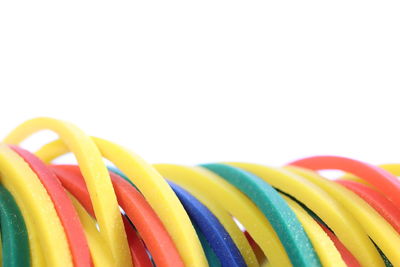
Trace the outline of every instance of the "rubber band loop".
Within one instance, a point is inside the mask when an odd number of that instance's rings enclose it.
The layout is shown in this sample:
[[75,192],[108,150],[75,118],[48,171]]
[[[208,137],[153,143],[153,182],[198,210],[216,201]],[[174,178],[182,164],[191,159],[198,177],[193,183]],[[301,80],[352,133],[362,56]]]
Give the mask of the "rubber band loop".
[[334,181],[344,186],[355,193],[365,201],[378,212],[381,216],[387,220],[398,233],[400,233],[400,211],[392,202],[387,199],[380,193],[362,184],[352,181],[340,180]]
[[293,212],[286,203],[280,196],[276,190],[256,176],[234,167],[222,164],[205,164],[200,166],[212,171],[236,187],[249,197],[260,209],[270,222],[277,233],[281,242],[285,248],[291,261],[294,266],[322,266],[317,256],[311,243],[302,226]]
[[244,260],[238,249],[226,231],[215,216],[202,204],[185,190],[172,182],[168,182],[180,200],[192,221],[192,222],[198,226],[199,232],[200,230],[208,242],[218,258],[222,267],[246,266]]
[[261,248],[273,266],[292,266],[285,250],[272,226],[255,204],[236,188],[220,177],[209,171],[203,168],[197,167],[191,167],[168,164],[154,164],[155,168],[165,177],[184,188],[188,191],[204,204],[207,206],[207,202],[214,202],[225,208],[233,216],[239,220]]
[[69,193],[68,194],[78,214],[80,220],[83,226],[85,235],[86,236],[95,267],[106,267],[113,266],[113,258],[110,250],[108,246],[105,242],[103,237],[97,229],[96,226],[96,222],[86,211],[75,197]]
[[217,256],[214,251],[211,247],[207,240],[196,224],[193,224],[204,251],[207,258],[208,263],[210,267],[221,267],[221,264]]
[[347,265],[343,260],[340,254],[332,241],[325,232],[311,216],[298,204],[287,196],[283,195],[281,196],[285,200],[296,215],[299,220],[304,228],[313,245],[314,248],[318,255],[321,262],[322,266],[327,267],[340,267],[338,266],[346,267]]
[[79,267],[84,267],[93,266],[93,264],[86,239],[83,230],[82,225],[80,224],[78,216],[67,194],[55,175],[48,169],[44,163],[34,155],[23,149],[12,145],[11,148],[28,163],[31,168],[36,174],[51,198],[61,222],[64,228],[73,260],[74,266]]
[[277,189],[292,196],[305,205],[319,216],[335,233],[339,238],[359,261],[364,266],[385,266],[379,254],[359,223],[353,217],[350,212],[346,210],[333,198],[321,188],[301,176],[284,169],[272,168],[257,164],[241,163],[230,163],[228,164],[245,170],[259,177]]
[[[181,258],[173,242],[158,217],[140,193],[124,179],[113,173],[110,174],[119,204],[142,237],[147,247],[151,253],[156,264],[161,267],[175,267],[184,266]],[[78,167],[73,165],[52,165],[51,167],[60,179],[65,187],[72,193],[78,195],[85,207],[89,206],[90,199],[88,197],[87,191],[83,182],[83,178]],[[92,208],[88,207],[89,211]]]
[[132,266],[132,262],[128,244],[120,212],[118,205],[107,170],[105,166],[100,153],[93,141],[79,129],[73,125],[69,123],[49,118],[38,118],[27,121],[16,128],[5,138],[5,142],[11,144],[17,144],[35,132],[48,129],[53,131],[58,134],[65,144],[68,149],[72,151],[76,157],[82,172],[91,197],[101,233],[109,246],[115,261],[115,266]]
[[[174,242],[186,266],[194,266],[199,267],[208,265],[200,242],[187,214],[175,194],[161,175],[150,165],[134,153],[127,150],[120,146],[99,138],[92,137],[104,157],[116,165],[139,189],[153,209],[158,215]],[[56,140],[44,146],[36,154],[46,162],[48,162],[68,152],[64,144],[60,141]]]
[[[60,266],[64,267],[73,265],[68,243],[64,230],[52,202],[45,189],[36,175],[29,166],[19,155],[6,145],[0,143],[0,171],[1,181],[4,186],[13,196],[22,213],[25,222],[27,226],[30,244],[32,263],[33,266]],[[45,258],[43,254],[46,250]]]
[[351,159],[342,157],[332,156],[318,156],[306,158],[290,163],[290,165],[296,166],[317,171],[318,170],[335,169],[345,171],[365,180],[385,194],[396,206],[400,207],[400,181],[394,176],[388,172],[375,166]]
[[[322,188],[339,202],[352,214],[354,218],[358,220],[364,230],[395,266],[400,266],[400,254],[393,248],[400,247],[400,238],[398,234],[392,226],[369,205],[361,198],[353,192],[334,182],[326,179],[316,173],[309,170],[293,166],[287,168],[291,171],[299,175]],[[362,265],[364,264],[362,260],[357,257],[353,250],[352,253]],[[348,228],[353,230],[348,232],[352,232],[355,230],[351,227]],[[333,229],[333,230],[337,236],[339,234]],[[364,255],[365,257],[369,255]]]
[[14,267],[30,267],[30,256],[28,235],[25,223],[21,213],[14,199],[7,189],[0,185],[0,217],[1,239],[1,251],[2,256],[1,261],[3,266]]

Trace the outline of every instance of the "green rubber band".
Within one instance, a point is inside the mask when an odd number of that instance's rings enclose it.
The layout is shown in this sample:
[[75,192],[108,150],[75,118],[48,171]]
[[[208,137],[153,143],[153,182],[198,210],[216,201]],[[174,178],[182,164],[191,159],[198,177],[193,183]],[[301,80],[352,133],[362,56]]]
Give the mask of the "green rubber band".
[[259,178],[241,169],[231,166],[223,164],[205,164],[200,166],[215,173],[236,187],[249,197],[259,208],[267,218],[273,227],[287,252],[293,266],[300,267],[322,266],[318,257],[310,241],[301,224],[294,213],[275,189]]
[[207,240],[200,230],[196,224],[193,224],[197,234],[200,241],[205,254],[209,265],[209,267],[221,267],[221,264],[213,249],[212,249]]
[[4,187],[0,185],[0,218],[2,242],[2,256],[3,266],[12,267],[30,267],[30,253],[27,229],[21,213],[12,195]]

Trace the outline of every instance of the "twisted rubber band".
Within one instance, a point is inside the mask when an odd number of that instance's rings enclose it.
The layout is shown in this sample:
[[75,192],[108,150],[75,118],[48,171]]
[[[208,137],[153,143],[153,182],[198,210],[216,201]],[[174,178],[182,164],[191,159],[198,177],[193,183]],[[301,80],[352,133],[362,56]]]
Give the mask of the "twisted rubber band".
[[[351,213],[353,217],[359,221],[364,230],[395,266],[400,265],[400,254],[393,248],[400,247],[400,238],[396,230],[369,205],[361,198],[353,192],[334,182],[326,179],[320,176],[316,173],[308,170],[293,166],[287,168],[291,171],[299,175],[322,188],[339,202]],[[357,257],[355,253],[352,252],[362,266],[364,264],[362,260]],[[364,254],[364,258],[370,255]],[[336,231],[334,230],[335,234],[337,235]],[[350,229],[354,230],[351,226]]]
[[202,204],[188,192],[179,186],[171,182],[168,182],[184,206],[193,223],[196,224],[199,230],[204,236],[217,256],[222,267],[244,267],[245,263],[243,258],[238,249],[229,235],[214,215]]
[[21,148],[12,145],[11,148],[26,161],[32,170],[34,171],[46,190],[52,200],[63,227],[69,243],[69,246],[73,260],[74,266],[79,267],[88,267],[93,266],[93,264],[85,236],[77,214],[67,194],[55,175],[46,166],[42,161],[29,152]]
[[[241,168],[261,178],[275,188],[292,196],[305,205],[318,215],[335,233],[338,237],[359,261],[365,266],[385,266],[379,254],[359,223],[353,217],[350,213],[346,210],[333,198],[319,186],[309,181],[303,177],[287,170],[263,166],[258,164],[240,163],[228,163],[230,165]],[[350,227],[353,231],[348,231]]]
[[7,189],[0,185],[0,217],[1,239],[1,255],[2,253],[1,261],[3,266],[16,267],[30,267],[30,256],[28,235],[25,223],[21,213],[12,195],[7,190]]
[[[152,207],[159,217],[173,240],[185,264],[189,266],[199,267],[208,265],[202,247],[195,231],[183,207],[174,193],[162,176],[150,165],[134,153],[127,150],[120,146],[99,138],[92,137],[104,157],[116,165],[138,188]],[[64,144],[60,141],[56,140],[42,147],[37,153],[40,158],[46,162],[48,162],[68,152]]]
[[220,164],[205,164],[201,166],[215,173],[236,187],[249,197],[259,208],[271,223],[281,242],[285,248],[291,261],[294,266],[322,266],[317,256],[311,243],[302,226],[296,216],[276,190],[259,178],[240,169],[228,165]]
[[16,128],[5,138],[5,142],[11,144],[17,144],[35,132],[48,129],[53,131],[58,134],[69,150],[73,152],[76,157],[85,179],[86,184],[88,188],[100,229],[100,231],[109,246],[115,261],[115,266],[132,266],[131,256],[118,205],[107,170],[105,166],[100,153],[96,146],[90,138],[79,129],[72,124],[58,120],[49,118],[38,118],[27,121]]
[[[45,189],[36,175],[30,168],[28,164],[15,152],[5,144],[0,144],[0,171],[1,181],[4,186],[13,196],[21,211],[28,230],[32,261],[32,266],[52,266],[56,267],[61,266],[73,266],[72,259],[68,243],[63,227],[52,202]],[[44,258],[44,251],[47,253]]]

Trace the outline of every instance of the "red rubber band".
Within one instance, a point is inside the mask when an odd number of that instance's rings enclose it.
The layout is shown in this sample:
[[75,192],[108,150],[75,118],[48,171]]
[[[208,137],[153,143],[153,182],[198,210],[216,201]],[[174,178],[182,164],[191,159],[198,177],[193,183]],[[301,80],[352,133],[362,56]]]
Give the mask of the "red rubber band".
[[92,267],[93,263],[87,241],[81,223],[72,203],[60,182],[54,174],[41,160],[31,153],[19,147],[12,145],[9,146],[24,160],[36,174],[45,188],[53,203],[64,229],[68,242],[74,266],[81,267]]
[[396,231],[400,234],[400,211],[392,202],[387,199],[380,193],[369,187],[354,181],[342,180],[336,180],[336,182],[344,186],[348,189],[352,191],[362,198],[372,207],[384,218],[389,222]]
[[[171,238],[157,215],[141,194],[131,185],[126,181],[114,173],[110,172],[110,175],[119,204],[136,228],[151,254],[157,266],[166,267],[183,267],[184,264]],[[53,169],[59,177],[64,186],[74,194],[86,196],[82,200],[83,206],[90,204],[90,209],[92,210],[90,199],[80,171],[78,166],[70,165],[52,165]]]
[[331,239],[346,265],[350,267],[361,267],[360,263],[357,260],[352,254],[343,244],[336,236],[336,235],[329,230],[326,226],[318,222],[317,222],[329,237]]
[[334,156],[318,156],[301,159],[288,164],[291,165],[306,168],[313,170],[341,170],[357,176],[365,180],[375,187],[380,191],[397,206],[400,206],[400,181],[394,176],[388,172],[375,166],[355,160],[347,158]]

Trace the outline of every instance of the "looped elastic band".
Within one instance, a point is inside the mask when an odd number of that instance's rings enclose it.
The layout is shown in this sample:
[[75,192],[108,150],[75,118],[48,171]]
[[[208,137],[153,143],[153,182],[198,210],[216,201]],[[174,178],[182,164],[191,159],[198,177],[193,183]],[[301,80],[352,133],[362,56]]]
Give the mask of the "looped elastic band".
[[[129,178],[137,187],[157,214],[173,240],[186,266],[195,266],[197,267],[208,266],[208,264],[201,245],[196,233],[185,210],[172,190],[162,176],[151,166],[138,156],[132,152],[127,150],[120,146],[99,138],[91,137],[104,157],[109,160]],[[68,152],[67,148],[59,139],[44,146],[36,153],[44,162],[48,162]]]
[[[301,176],[311,182],[314,183],[322,188],[344,206],[360,224],[364,230],[373,241],[383,252],[394,265],[395,266],[400,266],[400,255],[395,248],[400,247],[400,237],[393,227],[382,217],[372,207],[356,194],[340,185],[332,181],[326,179],[311,171],[293,166],[287,168],[291,171]],[[358,258],[354,252],[350,250],[360,263],[363,266],[363,259]],[[350,226],[351,232],[355,230]],[[380,256],[376,249],[373,250]],[[365,253],[364,257],[370,256]],[[338,233],[333,229],[336,235]]]
[[53,131],[59,135],[64,145],[75,155],[83,174],[91,198],[98,222],[101,233],[109,246],[115,261],[115,266],[127,267],[131,266],[132,262],[125,231],[117,201],[112,186],[109,175],[98,149],[91,139],[79,129],[72,124],[58,120],[49,118],[37,118],[25,122],[12,131],[5,139],[5,143],[16,144],[16,145],[35,132],[48,129]]
[[0,185],[0,226],[1,230],[2,258],[3,266],[16,267],[30,267],[30,256],[28,236],[26,226],[21,213],[12,195],[4,187]]
[[205,164],[201,166],[215,173],[239,189],[251,199],[259,208],[271,223],[279,237],[280,241],[284,246],[293,265],[294,266],[321,266],[319,259],[315,252],[311,243],[302,226],[293,212],[284,200],[280,196],[276,190],[256,176],[234,167],[222,164]]
[[361,226],[348,211],[318,185],[311,182],[297,174],[284,169],[273,168],[257,164],[241,163],[230,163],[228,164],[245,170],[259,177],[280,191],[292,196],[310,209],[320,217],[335,233],[338,237],[352,253],[362,265],[374,267],[379,266],[385,266],[379,254]]
[[1,181],[3,185],[13,196],[17,204],[20,209],[27,226],[29,238],[33,266],[52,266],[56,267],[61,266],[73,266],[72,259],[68,243],[63,227],[52,202],[45,189],[36,175],[29,166],[19,155],[6,145],[0,143],[0,171]]
[[84,234],[83,229],[73,205],[61,184],[53,173],[53,172],[49,170],[43,162],[35,156],[29,152],[16,146],[11,145],[11,148],[20,156],[25,160],[38,177],[52,200],[58,215],[64,228],[65,233],[67,237],[73,260],[74,266],[79,267],[88,267],[93,266],[93,264],[86,239]]
[[246,266],[244,261],[238,249],[228,234],[215,216],[202,204],[185,190],[172,182],[168,182],[184,206],[193,223],[197,225],[198,228],[202,233],[217,257],[219,258],[219,261],[223,267],[242,267]]

